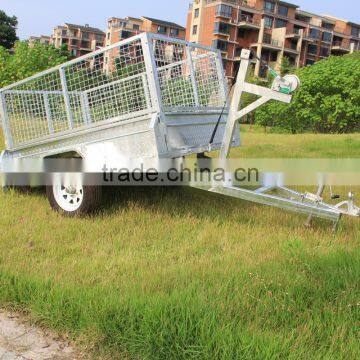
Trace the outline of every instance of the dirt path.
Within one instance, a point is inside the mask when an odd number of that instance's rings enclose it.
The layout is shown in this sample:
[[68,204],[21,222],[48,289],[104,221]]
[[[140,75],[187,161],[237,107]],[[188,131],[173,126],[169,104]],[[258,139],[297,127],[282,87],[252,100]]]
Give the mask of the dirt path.
[[74,350],[65,342],[60,340],[53,334],[47,331],[26,324],[21,321],[19,316],[15,314],[10,314],[0,309],[0,360],[11,360],[15,359],[20,360],[64,359],[70,360],[79,358],[75,354]]

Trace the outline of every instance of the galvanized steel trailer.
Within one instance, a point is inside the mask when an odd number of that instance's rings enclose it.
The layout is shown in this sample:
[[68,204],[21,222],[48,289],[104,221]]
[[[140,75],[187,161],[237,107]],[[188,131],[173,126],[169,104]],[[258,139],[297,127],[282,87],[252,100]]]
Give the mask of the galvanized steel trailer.
[[[200,45],[157,35],[144,33],[48,70],[0,90],[0,113],[7,148],[2,154],[2,160],[58,157],[75,155],[101,166],[106,163],[131,169],[143,165],[154,168],[160,172],[168,170],[169,159],[178,165],[186,155],[203,153],[210,150],[220,150],[220,158],[225,161],[231,147],[240,145],[240,134],[237,120],[271,99],[287,102],[291,102],[291,95],[282,90],[294,91],[297,86],[297,79],[293,77],[275,79],[273,88],[269,89],[246,83],[245,78],[249,63],[249,51],[243,51],[241,65],[231,105],[227,104],[228,92],[219,51]],[[213,184],[208,190],[329,219],[337,221],[342,214],[350,212],[324,204],[319,193],[317,197],[299,194],[297,201],[294,191],[290,197],[275,197],[266,193],[270,189],[265,186],[254,192],[223,184]],[[54,184],[46,189],[52,207],[70,214],[82,213],[92,209],[99,197],[99,189],[79,184]],[[259,95],[260,99],[245,109],[238,110],[241,95],[243,91]],[[353,215],[358,215],[358,209],[353,204]]]

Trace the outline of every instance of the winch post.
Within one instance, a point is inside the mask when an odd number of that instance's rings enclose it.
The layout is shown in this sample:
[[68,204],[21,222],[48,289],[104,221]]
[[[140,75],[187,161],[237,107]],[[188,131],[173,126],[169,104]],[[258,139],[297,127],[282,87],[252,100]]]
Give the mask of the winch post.
[[[262,87],[258,85],[247,83],[246,80],[247,71],[250,63],[250,59],[251,51],[249,50],[243,49],[241,53],[241,62],[235,85],[233,97],[231,101],[229,114],[220,151],[220,159],[225,161],[228,156],[230,151],[235,127],[237,121],[260,106],[273,99],[285,103],[291,103],[292,95],[282,93],[268,88]],[[243,109],[239,110],[241,103],[241,99],[243,92],[245,92],[259,96],[260,98]]]

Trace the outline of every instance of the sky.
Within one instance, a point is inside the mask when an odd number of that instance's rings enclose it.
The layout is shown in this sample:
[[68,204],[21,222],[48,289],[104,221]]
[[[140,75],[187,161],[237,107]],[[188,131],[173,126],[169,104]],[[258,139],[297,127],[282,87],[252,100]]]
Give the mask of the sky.
[[[160,19],[177,22],[181,25],[185,26],[186,22],[186,16],[189,0],[102,0],[62,0],[58,1],[44,0],[0,0],[0,10],[4,10],[9,15],[13,15],[17,16],[19,22],[18,31],[18,35],[21,39],[25,39],[32,35],[36,36],[41,35],[50,35],[54,27],[65,22],[79,24],[86,24],[106,30],[106,20],[111,17],[118,17],[131,16],[138,17],[143,15]],[[297,5],[298,5],[304,10],[320,14],[326,14],[331,15],[357,23],[360,23],[360,0],[286,0]]]

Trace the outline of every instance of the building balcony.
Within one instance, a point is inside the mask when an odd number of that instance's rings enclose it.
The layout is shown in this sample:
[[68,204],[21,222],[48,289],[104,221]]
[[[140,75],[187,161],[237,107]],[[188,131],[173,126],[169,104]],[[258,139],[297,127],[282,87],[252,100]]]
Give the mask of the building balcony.
[[227,12],[221,11],[216,11],[216,17],[223,17],[221,18],[231,19],[232,16],[233,15]]
[[275,39],[268,39],[264,38],[263,43],[255,43],[251,44],[251,47],[255,47],[262,46],[263,48],[277,51],[281,51],[283,47],[283,42],[280,41]]
[[71,40],[69,41],[74,40],[81,40],[81,38],[79,37],[69,35],[63,36],[65,35],[61,35],[61,37],[62,39]]
[[263,47],[271,49],[276,49],[281,50],[284,44],[283,43],[283,42],[276,39],[274,39],[269,36],[264,36],[263,41]]
[[350,43],[349,43],[342,41],[334,41],[332,45],[332,51],[344,52],[345,53],[350,52],[351,47]]
[[300,38],[300,32],[301,30],[297,28],[295,28],[291,30],[287,30],[286,34],[286,38]]
[[317,42],[321,39],[320,38],[316,38],[308,34],[304,34],[303,39],[304,40],[310,42]]
[[286,46],[284,48],[284,52],[296,55],[300,54],[299,53],[299,52],[296,47],[292,47]]
[[274,15],[275,13],[275,8],[273,9],[271,9],[263,7],[263,13],[271,15]]
[[225,36],[229,37],[230,36],[230,32],[229,28],[225,29],[227,28],[216,27],[218,28],[215,28],[213,33],[215,34],[213,35],[218,35]]
[[259,30],[261,26],[261,22],[258,20],[256,20],[248,16],[240,16],[237,25],[239,27],[245,29]]
[[252,11],[256,10],[256,6],[255,5],[247,4],[249,3],[245,0],[242,1],[239,1],[241,2],[237,5],[239,5],[240,9],[248,10],[249,11],[254,10]]

